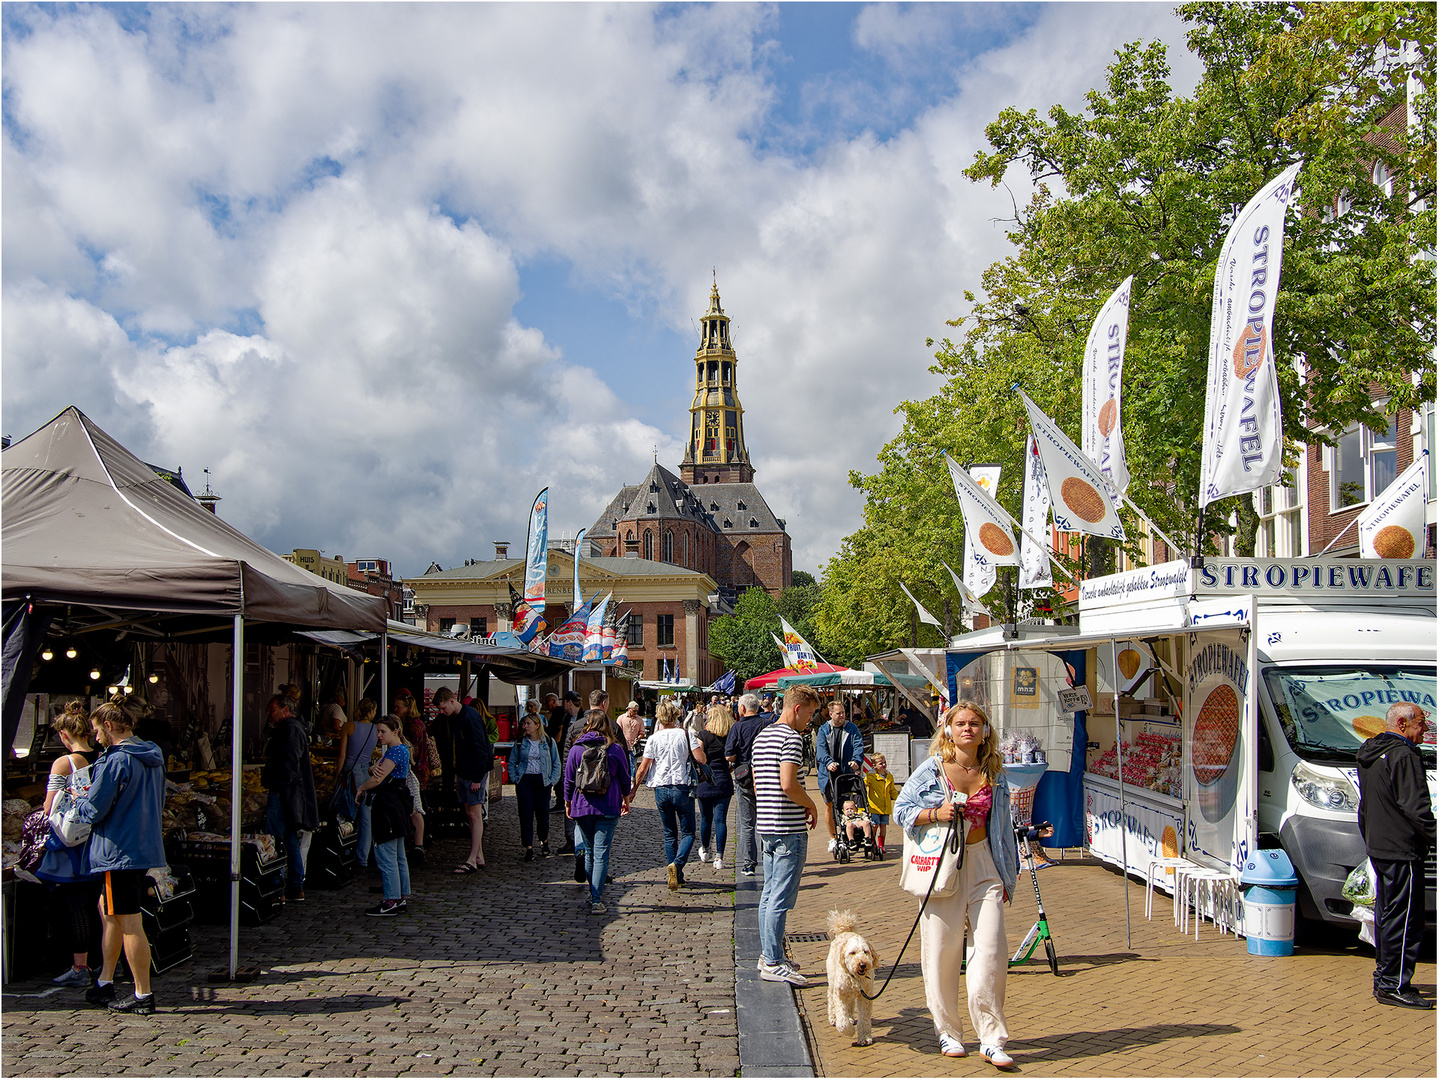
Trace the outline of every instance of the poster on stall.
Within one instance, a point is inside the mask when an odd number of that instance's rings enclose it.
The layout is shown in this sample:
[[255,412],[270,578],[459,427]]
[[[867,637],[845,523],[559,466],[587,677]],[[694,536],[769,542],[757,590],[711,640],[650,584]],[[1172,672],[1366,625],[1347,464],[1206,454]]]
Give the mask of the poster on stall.
[[[1120,865],[1127,853],[1129,871],[1146,873],[1151,859],[1177,856],[1180,852],[1180,838],[1183,828],[1183,809],[1163,808],[1127,795],[1123,808],[1114,782],[1086,777],[1085,787],[1086,819],[1086,845],[1095,856],[1112,865]],[[1168,879],[1161,876],[1160,884],[1167,886]]]
[[1256,844],[1257,774],[1255,770],[1257,726],[1249,644],[1252,628],[1190,632],[1184,706],[1184,796],[1189,808],[1185,853],[1188,858],[1240,870]]

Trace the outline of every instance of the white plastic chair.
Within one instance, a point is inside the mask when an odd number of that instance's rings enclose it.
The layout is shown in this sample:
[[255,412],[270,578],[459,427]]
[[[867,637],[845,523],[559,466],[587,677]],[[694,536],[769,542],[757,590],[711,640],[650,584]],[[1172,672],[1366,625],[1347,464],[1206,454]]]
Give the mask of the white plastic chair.
[[1191,897],[1194,911],[1196,941],[1203,920],[1204,904],[1208,900],[1216,927],[1223,934],[1228,932],[1231,922],[1233,879],[1229,873],[1192,864],[1176,870],[1176,897],[1179,902],[1181,932],[1187,936]]
[[1178,868],[1187,864],[1187,860],[1175,857],[1160,856],[1150,859],[1146,873],[1146,894],[1145,911],[1146,919],[1153,919],[1153,896],[1155,887],[1159,880],[1159,874],[1171,869],[1175,871],[1176,877],[1173,901],[1173,909],[1175,926],[1179,924],[1179,915]]

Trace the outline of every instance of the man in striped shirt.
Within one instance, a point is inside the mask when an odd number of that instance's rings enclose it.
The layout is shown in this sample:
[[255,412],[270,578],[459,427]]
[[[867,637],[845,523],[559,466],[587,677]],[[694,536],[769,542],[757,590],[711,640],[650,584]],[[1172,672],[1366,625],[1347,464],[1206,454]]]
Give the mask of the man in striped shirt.
[[762,729],[755,738],[751,754],[756,804],[756,829],[762,850],[765,881],[758,908],[761,953],[759,968],[761,979],[804,987],[808,981],[786,961],[783,949],[786,915],[795,904],[807,850],[807,831],[817,824],[817,808],[805,791],[799,775],[803,760],[803,733],[809,727],[820,700],[814,688],[801,685],[785,690],[783,712],[777,721]]

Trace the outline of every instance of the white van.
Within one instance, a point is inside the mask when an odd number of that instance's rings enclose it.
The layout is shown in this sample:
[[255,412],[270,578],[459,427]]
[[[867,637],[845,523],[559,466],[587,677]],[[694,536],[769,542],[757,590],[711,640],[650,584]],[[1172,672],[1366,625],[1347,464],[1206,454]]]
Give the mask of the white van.
[[[1419,702],[1432,716],[1436,697],[1436,626],[1432,611],[1289,608],[1260,609],[1258,791],[1260,845],[1283,847],[1301,877],[1300,915],[1313,920],[1351,922],[1351,904],[1340,895],[1345,877],[1367,857],[1357,824],[1358,792],[1356,753],[1364,739],[1384,729],[1384,715],[1391,704],[1403,700]],[[1426,867],[1426,918],[1435,922],[1435,855],[1431,850]],[[1435,742],[1432,730],[1422,749],[1432,801],[1436,792]]]

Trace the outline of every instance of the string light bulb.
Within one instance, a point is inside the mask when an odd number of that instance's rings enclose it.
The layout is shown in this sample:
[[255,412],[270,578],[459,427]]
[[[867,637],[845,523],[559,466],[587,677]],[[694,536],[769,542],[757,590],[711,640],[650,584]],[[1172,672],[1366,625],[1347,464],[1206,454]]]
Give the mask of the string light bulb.
[[158,674],[152,673],[148,676],[148,680],[150,684],[157,684],[159,680]]
[[101,676],[101,671],[97,668],[90,671],[90,678],[93,680],[98,680]]
[[52,649],[47,646],[42,651],[40,655],[42,660],[47,662],[53,659],[54,654]]
[[66,658],[73,660],[78,656],[78,649],[73,645],[69,645],[65,651]]

